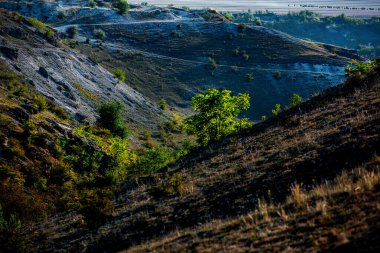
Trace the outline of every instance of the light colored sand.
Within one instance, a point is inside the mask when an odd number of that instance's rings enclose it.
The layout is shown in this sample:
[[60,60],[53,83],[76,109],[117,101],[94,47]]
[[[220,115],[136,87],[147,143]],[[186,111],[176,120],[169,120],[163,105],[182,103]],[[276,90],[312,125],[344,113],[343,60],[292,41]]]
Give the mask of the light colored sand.
[[[148,2],[150,4],[160,6],[166,6],[173,3],[176,6],[186,6],[199,9],[206,8],[215,8],[221,11],[246,11],[250,9],[253,11],[263,11],[268,10],[276,13],[283,14],[287,13],[290,11],[311,10],[319,13],[323,15],[339,15],[343,13],[350,16],[359,16],[363,17],[380,16],[380,0],[356,0],[344,1],[338,0],[334,1],[328,0],[313,0],[309,1],[301,0],[291,0],[293,1],[279,0],[275,1],[269,0],[240,0],[236,1],[226,0],[143,0],[141,1],[131,0],[132,3]],[[327,6],[333,7],[328,9]],[[364,10],[360,8],[365,8]]]

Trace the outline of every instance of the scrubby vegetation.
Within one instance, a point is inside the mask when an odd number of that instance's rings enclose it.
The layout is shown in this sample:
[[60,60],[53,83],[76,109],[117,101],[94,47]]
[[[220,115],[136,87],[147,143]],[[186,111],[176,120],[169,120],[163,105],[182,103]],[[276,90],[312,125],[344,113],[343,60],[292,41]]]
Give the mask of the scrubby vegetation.
[[66,29],[66,33],[68,37],[68,38],[73,39],[78,35],[78,27],[76,26],[71,26]]
[[93,32],[94,36],[99,40],[104,41],[106,39],[106,35],[105,31],[104,31],[101,29],[94,29]]
[[119,81],[124,82],[126,79],[126,73],[123,69],[117,68],[112,71],[112,72]]
[[359,53],[368,57],[375,58],[380,56],[380,37],[375,35],[379,33],[380,20],[377,16],[370,19],[363,19],[345,16],[344,14],[334,17],[324,17],[316,13],[307,10],[296,13],[290,13],[286,15],[277,15],[273,13],[234,13],[233,16],[235,22],[247,23],[257,25],[261,24],[267,27],[276,29],[294,36],[314,41],[332,44],[357,50]]

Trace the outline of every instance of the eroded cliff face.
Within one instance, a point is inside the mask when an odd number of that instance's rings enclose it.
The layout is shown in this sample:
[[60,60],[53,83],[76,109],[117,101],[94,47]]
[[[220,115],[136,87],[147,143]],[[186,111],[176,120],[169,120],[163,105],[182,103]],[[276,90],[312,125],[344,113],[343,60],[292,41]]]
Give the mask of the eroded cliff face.
[[57,41],[56,38],[47,39],[44,30],[40,30],[30,25],[27,20],[1,10],[0,44],[2,53],[1,57],[6,63],[28,79],[40,92],[63,108],[79,121],[95,122],[96,108],[100,103],[114,99],[121,101],[125,105],[127,113],[126,117],[132,122],[153,126],[160,118],[164,118],[157,107],[141,94],[124,83],[119,82],[112,74],[99,65],[92,61],[88,57],[73,50]]

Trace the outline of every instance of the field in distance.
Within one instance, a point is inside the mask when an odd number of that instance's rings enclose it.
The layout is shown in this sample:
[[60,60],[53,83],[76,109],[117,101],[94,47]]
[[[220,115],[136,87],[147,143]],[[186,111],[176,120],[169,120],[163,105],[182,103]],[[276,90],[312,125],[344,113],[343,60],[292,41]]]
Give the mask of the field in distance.
[[[238,12],[250,10],[255,11],[265,11],[267,10],[279,14],[285,14],[289,12],[297,12],[303,10],[309,10],[328,16],[335,16],[343,13],[350,16],[367,17],[380,16],[380,1],[374,0],[341,1],[339,0],[335,1],[323,0],[314,1],[296,0],[291,1],[279,0],[275,1],[259,0],[251,1],[253,0],[241,0],[237,1],[223,0],[174,0],[145,0],[148,4],[160,6],[166,6],[172,4],[180,7],[185,6],[196,9],[209,8],[215,8],[221,11],[227,11]],[[132,3],[140,3],[140,2],[133,0]]]

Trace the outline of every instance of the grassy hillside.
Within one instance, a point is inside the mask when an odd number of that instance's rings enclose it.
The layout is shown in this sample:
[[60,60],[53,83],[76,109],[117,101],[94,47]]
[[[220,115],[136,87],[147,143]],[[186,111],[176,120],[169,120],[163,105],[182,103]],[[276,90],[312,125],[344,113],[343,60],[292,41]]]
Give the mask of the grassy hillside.
[[82,249],[90,252],[125,250],[141,252],[154,250],[166,252],[195,251],[205,252],[211,250],[229,251],[264,250],[295,250],[300,252],[349,248],[373,252],[378,250],[377,233],[380,225],[378,204],[379,198],[379,134],[380,72],[378,68],[362,78],[351,78],[344,84],[326,91],[299,106],[255,126],[246,132],[211,145],[207,148],[195,151],[158,174],[125,183],[123,192],[115,201],[116,208],[107,223],[91,231],[80,223],[81,215],[58,216],[50,222],[30,227],[24,235],[35,250],[48,251],[55,249]]

